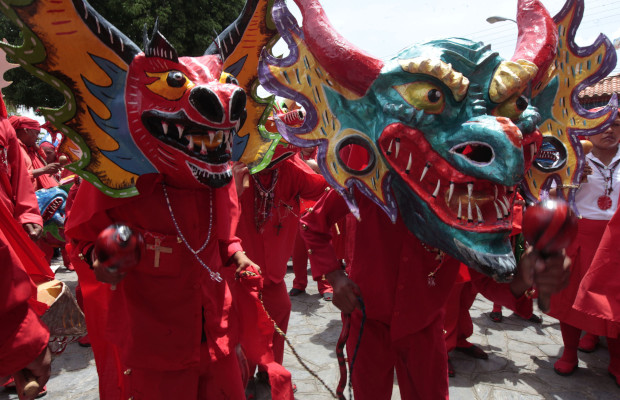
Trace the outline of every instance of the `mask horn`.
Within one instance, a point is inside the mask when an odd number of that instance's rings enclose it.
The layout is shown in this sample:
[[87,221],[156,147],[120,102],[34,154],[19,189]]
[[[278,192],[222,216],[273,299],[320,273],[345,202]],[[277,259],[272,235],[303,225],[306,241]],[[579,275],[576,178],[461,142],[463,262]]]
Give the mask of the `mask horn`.
[[530,61],[538,67],[538,71],[532,82],[532,87],[535,87],[544,77],[548,69],[555,59],[557,51],[558,39],[558,34],[556,25],[553,19],[539,0],[519,0],[518,5],[517,23],[518,27],[518,38],[515,52],[512,58],[513,61],[522,60]]
[[379,59],[375,58],[354,46],[334,30],[318,0],[295,0],[303,16],[303,30],[306,43],[323,68],[333,76],[341,85],[359,95],[364,95],[369,87],[379,74],[383,66],[383,62]]

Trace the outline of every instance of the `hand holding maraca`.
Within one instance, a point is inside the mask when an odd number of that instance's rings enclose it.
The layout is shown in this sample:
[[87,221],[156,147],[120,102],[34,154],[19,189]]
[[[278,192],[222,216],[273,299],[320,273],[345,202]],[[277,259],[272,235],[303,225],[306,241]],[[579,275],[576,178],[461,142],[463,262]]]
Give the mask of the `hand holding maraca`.
[[542,312],[548,311],[550,296],[564,288],[568,284],[570,260],[565,254],[564,250],[575,238],[577,231],[577,219],[566,202],[559,199],[547,199],[537,205],[527,208],[523,218],[523,232],[525,239],[531,246],[522,258],[519,266],[518,277],[522,284],[536,287],[538,294],[538,305]]

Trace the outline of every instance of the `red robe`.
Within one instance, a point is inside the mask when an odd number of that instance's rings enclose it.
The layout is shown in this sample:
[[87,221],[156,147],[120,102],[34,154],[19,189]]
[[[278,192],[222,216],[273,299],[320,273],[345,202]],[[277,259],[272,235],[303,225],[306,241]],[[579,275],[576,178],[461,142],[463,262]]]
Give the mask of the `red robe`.
[[31,223],[38,224],[42,226],[43,224],[33,186],[26,163],[30,163],[30,159],[24,156],[21,150],[21,143],[17,138],[14,130],[8,120],[0,120],[0,201],[20,224]]
[[[255,180],[250,178],[250,187],[243,192],[240,201],[242,212],[237,231],[237,236],[242,239],[244,248],[249,258],[260,266],[264,278],[263,301],[268,312],[280,328],[286,333],[291,306],[284,280],[287,268],[287,262],[292,254],[297,231],[300,212],[300,198],[315,200],[325,193],[327,186],[325,179],[311,170],[302,160],[295,156],[277,164],[278,176],[274,190],[273,205],[269,216],[259,230],[256,225],[255,194],[257,190]],[[284,344],[283,338],[276,333],[274,337],[274,353],[276,362],[282,363]],[[263,187],[269,188],[274,169],[257,174],[256,178],[261,180]]]
[[[353,371],[353,385],[357,400],[384,398],[392,391],[394,367],[398,376],[402,398],[440,399],[448,397],[447,356],[443,332],[444,324],[444,306],[455,281],[459,268],[459,261],[445,256],[442,261],[436,259],[437,254],[428,250],[406,227],[400,216],[394,224],[376,204],[356,190],[361,219],[356,225],[352,239],[354,246],[349,276],[360,288],[367,318]],[[337,192],[331,191],[315,205],[314,211],[303,217],[301,223],[306,226],[303,235],[309,249],[313,276],[316,278],[341,268],[331,243],[330,227],[350,212],[344,200]],[[359,336],[362,313],[357,309],[351,316],[351,327],[347,343],[349,360],[353,357]],[[497,298],[508,304],[516,302],[506,285],[495,284],[492,280],[484,280],[489,287],[480,289],[497,293]],[[434,280],[430,283],[429,278],[434,271]]]
[[614,338],[620,337],[620,281],[619,277],[620,265],[620,257],[618,253],[618,245],[620,234],[620,212],[616,211],[614,215],[605,228],[589,268],[583,277],[577,291],[572,311],[586,317],[586,321],[592,322],[591,318],[596,319],[596,323],[591,323],[586,326],[575,325],[594,334]]
[[0,376],[6,376],[21,370],[32,361],[46,348],[49,338],[47,327],[43,324],[28,303],[31,297],[36,294],[36,289],[22,265],[20,260],[11,247],[4,231],[0,230],[0,285],[0,343]]
[[[152,399],[185,398],[217,398],[216,391],[223,390],[231,399],[244,398],[241,375],[234,347],[239,343],[239,310],[234,306],[228,281],[216,282],[186,247],[173,222],[158,175],[142,176],[138,183],[139,196],[126,199],[111,199],[86,182],[81,185],[72,208],[65,232],[74,244],[74,254],[85,253],[102,230],[113,222],[124,222],[143,235],[147,248],[138,264],[130,270],[113,292],[108,285],[97,283],[92,272],[83,262],[76,266],[82,288],[88,328],[100,373],[101,399],[131,397]],[[198,256],[211,270],[231,279],[235,268],[225,266],[232,255],[241,249],[240,242],[234,233],[239,214],[234,185],[219,189],[181,189],[166,185],[170,201],[180,231],[194,250],[200,249],[210,233],[211,237]]]

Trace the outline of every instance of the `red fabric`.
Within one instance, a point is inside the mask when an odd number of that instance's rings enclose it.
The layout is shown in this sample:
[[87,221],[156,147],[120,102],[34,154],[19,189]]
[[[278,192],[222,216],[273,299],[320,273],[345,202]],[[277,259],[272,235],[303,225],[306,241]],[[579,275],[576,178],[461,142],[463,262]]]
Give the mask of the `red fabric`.
[[[304,290],[306,289],[308,282],[307,271],[308,273],[308,255],[306,246],[300,231],[299,229],[295,240],[294,248],[292,257],[293,271],[294,273],[293,288]],[[316,280],[318,290],[321,295],[327,292],[333,292],[333,289],[326,279],[322,279]]]
[[[578,224],[578,231],[576,239],[567,250],[567,255],[572,259],[571,275],[569,285],[551,298],[549,314],[563,322],[583,330],[603,336],[616,336],[619,332],[616,324],[606,324],[604,320],[594,317],[587,312],[581,312],[573,309],[580,286],[590,267],[599,265],[592,262],[608,222],[604,220],[597,220],[579,219]],[[588,305],[590,311],[595,312],[607,306],[608,302],[598,298],[596,302]],[[614,270],[614,275],[605,278],[615,280],[617,275]],[[612,298],[617,292],[607,292]],[[613,249],[617,252],[617,243]]]
[[[617,210],[612,218],[604,229],[597,249],[590,266],[580,283],[573,306],[573,311],[583,317],[596,317],[596,323],[581,328],[600,336],[607,336],[613,338],[620,336],[620,280],[617,273],[620,269],[620,257],[618,253],[618,239],[620,235],[620,214]],[[580,242],[579,235],[574,243]]]
[[[352,368],[352,380],[355,400],[389,400],[394,386],[394,370],[398,378],[398,385],[402,399],[448,399],[447,355],[443,335],[443,315],[439,312],[427,327],[393,342],[389,326],[375,320],[366,319],[355,363]],[[357,309],[351,316],[351,328],[347,342],[347,349],[349,368],[360,336],[361,314]]]
[[[350,278],[359,285],[365,304],[368,318],[379,321],[390,326],[391,339],[396,340],[423,329],[440,314],[456,277],[460,262],[446,256],[440,267],[435,258],[436,254],[426,251],[421,243],[406,227],[399,217],[394,225],[385,214],[370,200],[356,191],[356,197],[360,209],[361,219],[355,228],[353,240],[355,247],[351,264]],[[332,245],[330,229],[334,222],[341,220],[349,211],[344,199],[335,191],[331,191],[316,204],[314,212],[302,217],[302,223],[308,226],[303,235],[307,245],[312,251],[310,258],[314,279],[341,268]],[[428,275],[439,266],[433,287],[428,284]]]
[[29,158],[24,158],[19,141],[16,136],[15,132],[7,120],[0,120],[0,201],[14,218],[21,224],[32,223],[43,225],[33,187],[32,182],[28,173],[27,162],[30,162]]
[[[299,157],[293,157],[277,164],[278,178],[274,191],[273,204],[270,215],[260,231],[256,228],[255,215],[255,197],[256,183],[250,178],[250,185],[243,193],[240,199],[242,212],[236,234],[242,240],[247,256],[260,266],[264,280],[263,300],[267,311],[286,333],[291,307],[284,282],[288,260],[292,254],[300,213],[299,198],[317,199],[324,193],[327,186],[325,178],[313,172]],[[274,334],[274,353],[276,361],[283,359],[283,340],[278,334]],[[257,177],[265,188],[270,188],[274,169],[259,173]]]
[[[118,349],[123,370],[187,371],[191,373],[205,368],[205,364],[221,361],[231,354],[239,340],[239,315],[233,306],[231,292],[226,281],[216,283],[185,247],[174,227],[158,176],[145,175],[138,182],[139,196],[126,199],[110,199],[86,182],[80,187],[67,222],[66,233],[75,243],[74,255],[92,244],[99,232],[113,222],[125,222],[143,234],[147,245],[153,245],[156,237],[161,240],[161,247],[172,249],[170,253],[160,252],[160,267],[154,267],[155,250],[146,250],[137,266],[133,267],[113,292],[108,286],[81,279],[88,324],[95,318],[103,318],[104,322],[95,327],[100,331],[95,332],[89,327],[94,350],[101,338],[105,341],[104,350],[112,373],[99,379],[105,380],[99,388],[114,387],[114,350]],[[233,234],[238,216],[238,209],[234,185],[213,191],[212,236],[205,248],[198,256],[214,271],[231,271],[223,266],[235,252],[241,250],[239,241]],[[200,248],[206,239],[211,216],[211,189],[183,189],[167,186],[172,208],[181,231],[194,250]],[[190,398],[195,389],[175,385],[177,398]],[[90,274],[82,264],[75,267],[81,277]],[[122,395],[132,395],[131,388],[118,381],[123,388]],[[102,293],[103,300],[91,298]]]
[[39,122],[35,120],[28,117],[22,116],[11,116],[8,120],[12,126],[15,130],[22,129],[31,129],[40,130],[41,126]]
[[4,229],[0,229],[0,284],[0,339],[0,376],[7,376],[22,369],[37,357],[46,348],[49,338],[49,332],[45,326],[30,307],[28,303],[32,296],[36,296],[36,289],[23,267],[19,258],[10,245]]
[[[250,178],[250,187],[244,191],[239,201],[241,206],[242,212],[237,231],[237,236],[242,239],[243,246],[249,258],[260,266],[266,283],[271,282],[278,283],[284,280],[288,260],[292,254],[300,213],[299,198],[317,200],[325,191],[327,184],[322,176],[313,172],[304,162],[297,157],[293,157],[278,164],[278,179],[275,189],[271,214],[260,233],[256,226],[254,214],[256,183]],[[258,174],[264,187],[269,187],[273,171],[269,170]]]

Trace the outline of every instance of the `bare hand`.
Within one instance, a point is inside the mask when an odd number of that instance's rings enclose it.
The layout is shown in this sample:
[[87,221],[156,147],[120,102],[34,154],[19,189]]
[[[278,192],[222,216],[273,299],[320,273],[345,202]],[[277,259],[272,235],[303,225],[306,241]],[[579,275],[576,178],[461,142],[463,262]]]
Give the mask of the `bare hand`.
[[233,177],[238,197],[241,197],[242,193],[249,187],[249,179],[250,175],[249,170],[245,164],[241,162],[234,162],[232,168]]
[[235,273],[236,275],[240,273],[252,265],[260,275],[262,273],[260,267],[255,263],[247,257],[245,253],[241,251],[237,251],[231,258],[236,267]]
[[588,182],[588,176],[591,175],[593,171],[591,166],[586,162],[583,169],[580,179],[580,182],[578,183],[584,183]]
[[48,163],[44,168],[45,168],[45,174],[52,175],[58,172],[62,169],[62,165],[58,162]]
[[515,279],[511,284],[511,289],[515,295],[519,296],[532,286],[538,291],[539,304],[539,308],[544,311],[549,299],[551,295],[560,291],[567,286],[570,278],[570,271],[571,259],[563,252],[544,257],[539,253],[529,248],[524,254],[519,264],[519,268]]
[[[33,361],[22,370],[15,374],[14,375],[15,380],[18,391],[22,391],[26,385],[30,380],[35,380],[39,388],[43,388],[48,381],[51,374],[51,352],[47,346],[44,351]],[[25,394],[23,393],[18,393],[20,400],[30,400],[35,399],[39,392],[39,390]]]
[[360,308],[360,304],[357,298],[361,296],[361,292],[357,284],[350,280],[343,270],[335,270],[326,275],[326,277],[333,288],[334,293],[333,300],[333,304],[346,314],[351,314],[356,308]]
[[31,240],[35,241],[39,239],[41,236],[43,232],[43,230],[42,226],[34,223],[26,223],[22,225],[24,229],[27,233]]
[[93,261],[93,267],[96,278],[98,281],[109,284],[114,285],[118,284],[125,276],[128,269],[105,265],[98,260]]

